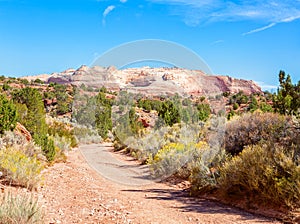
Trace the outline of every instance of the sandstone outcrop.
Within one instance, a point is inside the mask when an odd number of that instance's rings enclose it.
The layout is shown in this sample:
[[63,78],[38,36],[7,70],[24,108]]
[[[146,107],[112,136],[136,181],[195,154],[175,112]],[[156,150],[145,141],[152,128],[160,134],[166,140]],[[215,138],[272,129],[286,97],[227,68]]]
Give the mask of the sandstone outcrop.
[[30,133],[23,125],[18,122],[17,123],[15,129],[15,133],[25,137],[25,138],[29,143],[32,139],[32,137]]
[[94,66],[96,67],[81,66],[78,70],[71,69],[58,73],[51,74],[45,81],[49,83],[53,82],[63,84],[70,84],[78,86],[83,85],[99,88],[103,86],[110,90],[116,91],[121,90],[126,90],[129,92],[140,93],[154,96],[155,95],[168,95],[176,93],[183,95],[190,95],[194,96],[207,95],[216,95],[225,92],[235,93],[242,91],[246,94],[257,93],[261,93],[262,91],[260,87],[254,82],[250,80],[235,79],[228,76],[208,75],[198,70],[190,70],[178,68],[152,68],[148,67],[138,68],[131,68],[119,70],[114,67],[106,67]]

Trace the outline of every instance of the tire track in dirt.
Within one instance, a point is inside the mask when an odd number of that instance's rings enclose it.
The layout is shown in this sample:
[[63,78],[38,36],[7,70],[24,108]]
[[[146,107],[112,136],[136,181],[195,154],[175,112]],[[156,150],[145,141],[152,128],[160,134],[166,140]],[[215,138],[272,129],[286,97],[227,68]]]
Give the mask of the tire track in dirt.
[[278,221],[251,214],[247,212],[218,203],[203,199],[190,197],[187,192],[176,184],[157,183],[150,179],[147,166],[141,166],[130,157],[125,156],[121,154],[112,152],[112,148],[111,144],[106,143],[102,144],[81,146],[79,149],[88,164],[99,174],[103,177],[103,186],[109,186],[108,188],[104,187],[108,193],[118,201],[128,212],[125,219],[131,223],[185,223],[218,223],[222,224],[241,223],[281,223]]

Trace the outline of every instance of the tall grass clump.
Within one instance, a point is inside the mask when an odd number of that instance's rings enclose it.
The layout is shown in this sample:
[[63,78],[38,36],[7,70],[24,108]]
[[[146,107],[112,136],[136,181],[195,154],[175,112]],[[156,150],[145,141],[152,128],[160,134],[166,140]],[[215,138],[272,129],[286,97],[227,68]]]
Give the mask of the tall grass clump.
[[41,209],[38,204],[38,200],[31,195],[22,194],[14,195],[9,192],[5,192],[1,200],[0,205],[0,223],[3,224],[40,224],[44,223],[44,218],[43,213]]

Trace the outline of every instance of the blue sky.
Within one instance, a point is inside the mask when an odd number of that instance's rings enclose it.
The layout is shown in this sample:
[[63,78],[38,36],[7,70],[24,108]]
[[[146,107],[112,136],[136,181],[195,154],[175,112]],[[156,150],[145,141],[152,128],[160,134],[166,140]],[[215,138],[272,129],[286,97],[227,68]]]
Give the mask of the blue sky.
[[195,52],[205,60],[214,73],[253,80],[260,82],[262,86],[278,86],[278,70],[282,69],[291,75],[294,82],[300,80],[300,0],[259,0],[232,1],[210,0],[145,0],[141,1],[125,0],[109,1],[105,0],[0,0],[0,75],[13,76],[32,75],[60,71],[70,68],[76,68],[83,64],[89,65],[99,56],[111,48],[127,42],[144,39],[160,39],[174,42],[187,47]]

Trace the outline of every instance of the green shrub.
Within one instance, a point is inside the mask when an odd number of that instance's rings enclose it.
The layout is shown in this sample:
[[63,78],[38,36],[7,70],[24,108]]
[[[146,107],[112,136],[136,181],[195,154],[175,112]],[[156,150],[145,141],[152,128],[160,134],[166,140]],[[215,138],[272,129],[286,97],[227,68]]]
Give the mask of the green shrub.
[[198,116],[200,121],[207,121],[211,113],[211,110],[209,104],[203,103],[197,105],[198,112]]
[[67,124],[60,122],[55,121],[49,126],[48,130],[48,134],[51,136],[55,136],[57,135],[62,138],[65,138],[65,141],[70,142],[70,147],[75,148],[73,147],[77,147],[78,143],[74,133],[74,128],[71,126]]
[[41,146],[41,148],[48,161],[50,162],[54,161],[56,154],[56,152],[53,139],[47,135],[43,135],[39,136],[38,135],[34,135],[34,139],[36,143],[40,146]]
[[17,149],[13,148],[8,148],[0,151],[0,168],[3,174],[5,181],[14,185],[17,185],[25,187],[31,190],[31,189],[36,188],[38,183],[40,180],[40,174],[44,166],[34,157],[29,157],[23,152]]
[[44,216],[42,211],[38,204],[38,200],[31,195],[29,196],[25,194],[18,194],[14,196],[13,193],[5,192],[1,200],[0,209],[0,223],[3,224],[40,224],[44,223]]
[[161,117],[164,121],[166,125],[171,126],[172,126],[177,123],[180,123],[181,120],[180,115],[178,108],[178,105],[177,105],[173,102],[169,100],[163,102],[161,107],[159,111],[158,112],[159,117]]
[[43,82],[42,80],[38,78],[34,80],[33,83],[40,84],[44,84],[44,80]]
[[249,108],[248,108],[250,112],[253,112],[258,109],[258,102],[255,96],[251,96],[251,103],[249,104]]
[[233,110],[237,110],[239,107],[238,103],[234,103],[233,106]]
[[265,203],[280,206],[284,206],[288,208],[300,207],[300,166],[297,166],[293,161],[292,155],[288,153],[281,147],[274,147],[270,145],[256,145],[246,147],[240,154],[227,161],[220,170],[220,177],[218,181],[218,187],[225,197],[235,198],[238,200],[245,199],[256,204],[256,205]]
[[155,110],[158,111],[161,109],[162,103],[162,102],[158,100],[145,99],[142,99],[138,100],[138,107],[145,109],[147,111]]
[[264,112],[273,112],[273,110],[272,106],[266,103],[267,102],[262,102],[260,105],[260,110]]

